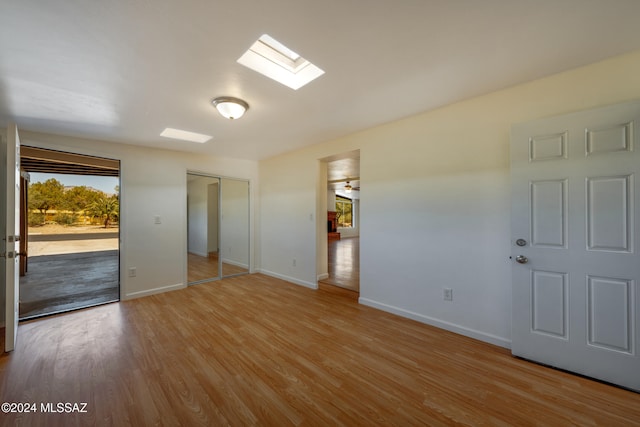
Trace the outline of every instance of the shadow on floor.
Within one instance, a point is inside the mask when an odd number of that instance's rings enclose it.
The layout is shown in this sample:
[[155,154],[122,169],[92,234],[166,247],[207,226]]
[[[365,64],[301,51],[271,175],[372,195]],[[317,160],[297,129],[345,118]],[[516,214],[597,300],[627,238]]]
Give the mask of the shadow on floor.
[[20,309],[19,318],[23,319],[75,309],[119,300],[119,269],[118,250],[101,251],[28,257],[28,274],[20,279]]

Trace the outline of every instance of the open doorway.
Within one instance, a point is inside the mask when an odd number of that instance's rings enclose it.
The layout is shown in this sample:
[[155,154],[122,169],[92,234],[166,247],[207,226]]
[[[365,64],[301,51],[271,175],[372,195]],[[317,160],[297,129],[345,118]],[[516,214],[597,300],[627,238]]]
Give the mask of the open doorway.
[[119,300],[119,211],[119,161],[31,147],[21,147],[21,166],[26,173],[21,216],[23,226],[24,246],[21,250],[21,267],[19,316],[21,320],[112,302]]
[[327,162],[327,220],[328,278],[321,280],[321,283],[336,286],[358,292],[360,288],[360,268],[359,264],[360,232],[360,165],[359,150],[331,157]]

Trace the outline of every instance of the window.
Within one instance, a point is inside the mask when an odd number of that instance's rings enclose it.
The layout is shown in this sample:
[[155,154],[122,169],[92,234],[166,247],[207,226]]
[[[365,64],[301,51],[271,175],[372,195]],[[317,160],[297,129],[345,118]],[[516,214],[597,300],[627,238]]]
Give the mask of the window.
[[351,199],[344,197],[340,196],[336,196],[336,219],[338,227],[347,228],[353,228],[353,203]]

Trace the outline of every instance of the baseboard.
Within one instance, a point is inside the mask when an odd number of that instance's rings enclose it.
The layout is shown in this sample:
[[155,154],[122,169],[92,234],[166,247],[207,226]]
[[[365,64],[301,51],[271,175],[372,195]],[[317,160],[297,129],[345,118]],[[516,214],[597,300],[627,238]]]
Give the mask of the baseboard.
[[191,251],[191,250],[187,252],[201,257],[208,257],[209,254],[207,252]]
[[329,278],[329,274],[327,273],[322,274],[317,276],[317,281],[319,281],[324,280]]
[[123,300],[127,300],[132,299],[143,297],[160,293],[177,290],[186,288],[182,282],[178,284],[165,286],[142,291],[135,292],[127,294],[122,297]]
[[283,280],[302,286],[313,289],[318,289],[317,283],[313,283],[304,281],[291,277],[266,270],[262,269],[258,269],[257,272],[276,278]]
[[486,333],[444,321],[389,305],[365,298],[360,297],[358,301],[361,304],[404,317],[442,329],[475,339],[509,349],[511,348],[511,341],[505,338]]
[[223,264],[227,264],[242,268],[247,269],[249,269],[249,266],[247,264],[224,258],[222,260]]

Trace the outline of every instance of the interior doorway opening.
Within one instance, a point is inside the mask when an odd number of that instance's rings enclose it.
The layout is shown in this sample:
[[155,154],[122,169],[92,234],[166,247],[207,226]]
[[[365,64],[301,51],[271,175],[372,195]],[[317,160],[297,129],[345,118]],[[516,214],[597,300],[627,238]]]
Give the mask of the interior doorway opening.
[[23,146],[21,150],[21,162],[24,180],[21,211],[22,236],[21,259],[19,319],[23,320],[118,301],[120,297],[119,246],[119,231],[120,211],[119,207],[120,161],[96,157]]
[[327,233],[327,277],[323,278],[320,283],[336,286],[359,293],[360,289],[360,188],[360,154],[359,149],[351,152],[344,153],[325,159],[326,163]]

